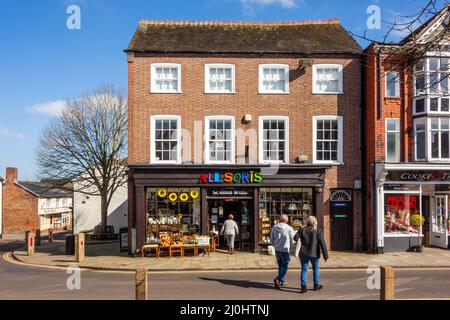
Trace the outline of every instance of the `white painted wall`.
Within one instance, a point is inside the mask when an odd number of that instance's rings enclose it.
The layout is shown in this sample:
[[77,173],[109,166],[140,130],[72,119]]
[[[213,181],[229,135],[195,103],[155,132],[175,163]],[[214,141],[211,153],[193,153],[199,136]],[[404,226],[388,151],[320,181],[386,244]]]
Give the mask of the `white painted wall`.
[[[93,230],[95,226],[99,225],[101,222],[101,216],[100,205],[101,207],[100,197],[96,196],[88,196],[82,193],[78,192],[79,188],[76,183],[74,186],[74,232],[76,233]],[[128,191],[126,183],[116,191],[114,195],[108,210],[108,225],[114,226],[115,233],[119,232],[120,228],[127,227],[128,223],[127,217],[128,213]]]

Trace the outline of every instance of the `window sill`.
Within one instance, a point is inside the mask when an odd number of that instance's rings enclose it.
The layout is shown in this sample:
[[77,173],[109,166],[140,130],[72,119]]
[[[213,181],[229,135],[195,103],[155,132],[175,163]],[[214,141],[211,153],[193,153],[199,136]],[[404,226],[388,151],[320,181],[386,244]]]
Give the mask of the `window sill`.
[[399,101],[404,100],[400,97],[391,97],[385,96],[384,99],[386,100],[390,100]]
[[206,92],[205,90],[204,94],[207,95],[233,95],[238,93],[236,91],[230,92]]
[[346,164],[343,162],[338,162],[322,161],[313,161],[313,164],[318,165],[324,165],[339,166],[343,166]]
[[182,91],[176,92],[169,91],[167,92],[154,91],[150,91],[150,94],[173,94],[175,95],[184,93]]
[[289,95],[292,93],[288,92],[260,92],[257,94],[262,95]]
[[311,94],[316,95],[342,95],[345,93],[341,92],[314,92]]

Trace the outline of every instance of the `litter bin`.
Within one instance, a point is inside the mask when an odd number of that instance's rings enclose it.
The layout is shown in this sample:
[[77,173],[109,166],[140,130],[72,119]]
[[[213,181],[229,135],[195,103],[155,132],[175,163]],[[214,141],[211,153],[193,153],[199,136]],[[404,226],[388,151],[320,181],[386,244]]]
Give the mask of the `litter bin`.
[[68,255],[75,255],[75,235],[67,235],[65,239],[66,242],[65,247],[65,254]]

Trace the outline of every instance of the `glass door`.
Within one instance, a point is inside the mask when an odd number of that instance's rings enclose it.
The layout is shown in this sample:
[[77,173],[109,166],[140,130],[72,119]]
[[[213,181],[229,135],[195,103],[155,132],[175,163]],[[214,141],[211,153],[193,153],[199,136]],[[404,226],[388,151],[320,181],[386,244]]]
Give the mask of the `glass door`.
[[448,209],[448,197],[449,196],[445,195],[433,197],[433,206],[431,214],[431,245],[442,248],[448,248],[448,232],[447,227]]

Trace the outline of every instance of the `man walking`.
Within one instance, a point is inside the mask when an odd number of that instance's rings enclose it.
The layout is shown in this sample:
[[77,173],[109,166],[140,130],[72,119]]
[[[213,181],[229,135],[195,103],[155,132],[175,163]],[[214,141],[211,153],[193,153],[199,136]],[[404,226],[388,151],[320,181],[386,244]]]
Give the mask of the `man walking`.
[[277,224],[272,228],[270,236],[271,243],[275,249],[276,253],[276,258],[278,266],[278,276],[274,280],[275,289],[279,290],[280,286],[287,286],[286,277],[290,260],[290,250],[294,243],[294,230],[289,224],[288,226],[289,218],[287,215],[282,215],[280,218],[280,223]]

